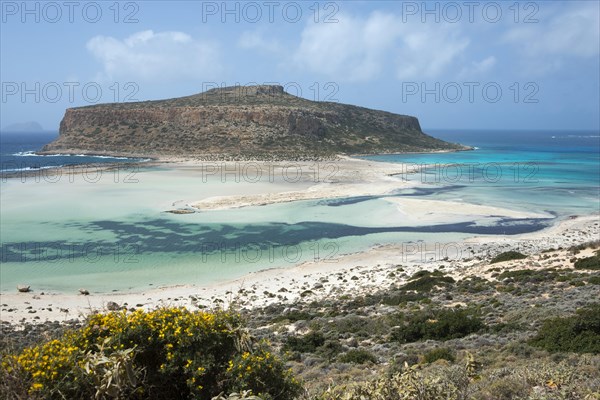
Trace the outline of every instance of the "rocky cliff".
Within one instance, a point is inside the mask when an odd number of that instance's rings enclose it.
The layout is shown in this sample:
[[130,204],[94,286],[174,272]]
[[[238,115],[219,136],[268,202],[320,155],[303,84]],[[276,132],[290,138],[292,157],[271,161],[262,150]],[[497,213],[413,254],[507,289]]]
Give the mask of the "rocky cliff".
[[342,153],[349,154],[381,153],[463,149],[465,147],[436,139],[422,132],[417,118],[337,103],[311,101],[288,94],[279,86],[240,86],[210,90],[193,96],[157,101],[105,104],[67,109],[61,124],[59,138],[43,148],[44,153],[62,152],[148,156],[174,155],[234,158],[280,158],[319,157]]

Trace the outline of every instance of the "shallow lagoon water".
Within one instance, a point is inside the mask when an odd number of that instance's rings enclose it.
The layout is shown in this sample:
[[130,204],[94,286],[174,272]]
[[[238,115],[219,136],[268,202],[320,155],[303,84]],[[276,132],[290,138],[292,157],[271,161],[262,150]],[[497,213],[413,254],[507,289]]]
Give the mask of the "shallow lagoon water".
[[[380,197],[303,201],[181,215],[166,213],[176,203],[181,205],[215,195],[290,190],[289,183],[279,182],[258,184],[225,182],[215,179],[204,182],[193,169],[184,170],[150,168],[136,174],[137,182],[123,183],[109,173],[96,182],[87,182],[77,175],[71,183],[67,178],[54,183],[10,179],[0,185],[2,197],[2,251],[1,290],[12,290],[17,283],[28,283],[41,290],[73,291],[80,287],[102,292],[114,290],[140,290],[146,287],[187,283],[200,284],[235,278],[256,270],[290,266],[309,261],[334,262],[339,255],[363,250],[378,244],[432,240],[457,240],[474,233],[494,233],[499,227],[480,225],[468,222],[435,226],[407,224],[398,213],[396,206]],[[514,228],[519,232],[539,229],[546,221],[518,221],[505,221],[504,233]],[[312,185],[307,182],[293,185],[294,190]]]
[[410,181],[424,183],[427,187],[416,190],[413,194],[439,200],[465,201],[476,204],[485,204],[523,210],[551,212],[559,216],[600,212],[600,134],[595,131],[554,132],[550,131],[462,131],[440,130],[431,132],[436,136],[449,141],[475,146],[477,150],[449,153],[387,155],[364,157],[376,161],[408,163],[418,166],[428,165],[432,167],[406,177]]
[[18,283],[30,284],[38,290],[72,292],[81,287],[97,292],[139,290],[166,285],[203,284],[232,279],[262,269],[293,266],[303,262],[335,262],[337,257],[386,243],[453,242],[478,234],[505,235],[536,231],[548,225],[549,219],[515,219],[489,218],[483,221],[457,221],[434,225],[404,220],[389,198],[398,197],[461,201],[536,212],[548,211],[559,217],[598,211],[598,156],[588,145],[587,151],[559,148],[552,151],[523,152],[515,148],[502,150],[492,146],[475,151],[447,154],[380,156],[375,159],[421,163],[498,163],[503,168],[535,162],[538,166],[535,182],[509,180],[487,181],[435,181],[435,169],[408,178],[426,181],[424,187],[400,190],[402,183],[399,176],[399,191],[387,196],[362,196],[339,199],[301,201],[236,209],[177,215],[163,212],[212,196],[299,190],[311,186],[311,182],[289,184],[280,179],[261,183],[222,181],[216,177],[205,179],[193,168],[148,168],[105,173],[96,181],[94,177],[62,177],[55,182],[12,179],[0,182],[2,218],[2,267],[0,271],[0,291],[12,291]]

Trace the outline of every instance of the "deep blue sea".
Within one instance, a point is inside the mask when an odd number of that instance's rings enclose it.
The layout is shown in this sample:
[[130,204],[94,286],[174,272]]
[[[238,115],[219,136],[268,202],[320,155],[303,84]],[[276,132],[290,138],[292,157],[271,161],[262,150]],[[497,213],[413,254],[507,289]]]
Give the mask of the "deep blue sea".
[[59,133],[51,132],[30,133],[4,132],[0,132],[0,172],[10,172],[37,169],[41,169],[72,165],[94,163],[106,163],[125,162],[142,161],[142,159],[120,157],[116,157],[77,155],[66,154],[39,156],[34,153],[40,150],[44,145],[49,143],[57,137]]

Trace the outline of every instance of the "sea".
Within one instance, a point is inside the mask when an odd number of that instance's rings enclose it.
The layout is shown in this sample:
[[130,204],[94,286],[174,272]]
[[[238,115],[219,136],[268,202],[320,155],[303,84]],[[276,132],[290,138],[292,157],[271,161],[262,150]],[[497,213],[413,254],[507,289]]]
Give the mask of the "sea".
[[[0,291],[14,291],[17,284],[29,284],[35,290],[75,293],[81,286],[95,293],[139,291],[167,285],[190,284],[200,285],[229,280],[263,269],[288,267],[307,262],[332,263],[344,255],[391,243],[414,249],[416,244],[429,243],[446,244],[466,240],[474,236],[504,237],[541,230],[564,218],[600,213],[600,133],[591,131],[473,131],[432,130],[427,133],[446,140],[472,146],[475,150],[450,153],[383,155],[364,157],[371,160],[404,163],[407,174],[398,177],[398,189],[385,195],[310,200],[179,215],[165,212],[211,196],[300,190],[311,186],[311,182],[290,183],[280,177],[266,183],[203,175],[193,168],[178,169],[141,163],[131,170],[131,160],[79,155],[39,156],[34,153],[53,137],[46,135],[2,135],[1,161],[5,169],[51,169],[60,165],[108,162],[128,162],[123,172],[98,178],[73,176],[56,179],[0,178],[1,244]],[[402,215],[393,200],[402,199],[440,200],[501,208],[536,216],[519,218],[498,215],[455,217],[442,222]]]
[[79,154],[61,154],[40,156],[35,153],[41,150],[44,145],[49,143],[58,137],[58,132],[0,132],[0,172],[13,172],[65,167],[73,165],[89,164],[132,162],[148,161],[146,159]]
[[599,211],[600,185],[600,132],[593,131],[514,130],[510,131],[494,130],[429,130],[428,134],[441,139],[474,147],[473,151],[442,153],[384,155],[369,156],[364,158],[380,161],[407,163],[416,167],[431,166],[420,173],[408,175],[407,180],[420,182],[430,186],[432,190],[424,189],[417,191],[417,195],[443,200],[453,200],[548,212],[559,216],[583,214]]

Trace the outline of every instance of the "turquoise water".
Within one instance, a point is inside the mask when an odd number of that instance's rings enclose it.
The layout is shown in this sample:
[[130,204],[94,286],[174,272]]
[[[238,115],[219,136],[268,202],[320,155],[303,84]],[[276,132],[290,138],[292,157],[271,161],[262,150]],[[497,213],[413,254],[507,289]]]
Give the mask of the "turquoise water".
[[567,132],[532,131],[513,132],[491,131],[433,131],[432,134],[443,139],[477,147],[474,151],[447,153],[369,156],[365,158],[381,161],[410,163],[416,166],[432,165],[421,173],[411,174],[406,179],[428,184],[430,190],[420,191],[416,194],[439,200],[463,200],[471,203],[493,205],[525,210],[550,212],[559,216],[600,212],[600,137],[598,132],[581,131]]
[[[126,180],[127,172],[102,176],[100,180],[62,179],[56,182],[9,179],[0,182],[2,222],[1,229],[1,248],[0,291],[13,290],[17,283],[29,284],[37,290],[74,292],[81,286],[100,293],[116,290],[142,290],[152,285],[201,284],[240,277],[249,272],[268,268],[293,266],[306,261],[337,262],[340,255],[363,250],[378,244],[457,241],[478,234],[507,235],[536,231],[547,226],[553,218],[515,218],[489,217],[484,221],[465,218],[434,224],[405,217],[390,199],[403,198],[464,201],[518,210],[548,212],[558,217],[599,212],[599,139],[590,134],[558,139],[539,132],[499,135],[486,135],[440,132],[436,136],[480,147],[476,151],[425,155],[377,156],[372,159],[396,162],[463,165],[460,176],[453,170],[435,166],[424,173],[398,177],[398,190],[388,196],[363,196],[329,200],[321,199],[182,215],[169,214],[163,211],[211,196],[300,190],[311,186],[310,182],[292,184],[278,180],[269,183],[225,182],[212,178],[205,182],[194,168],[143,168],[135,171],[134,179]],[[418,189],[404,189],[403,178],[427,183]],[[502,176],[491,174],[498,169],[502,170]]]

